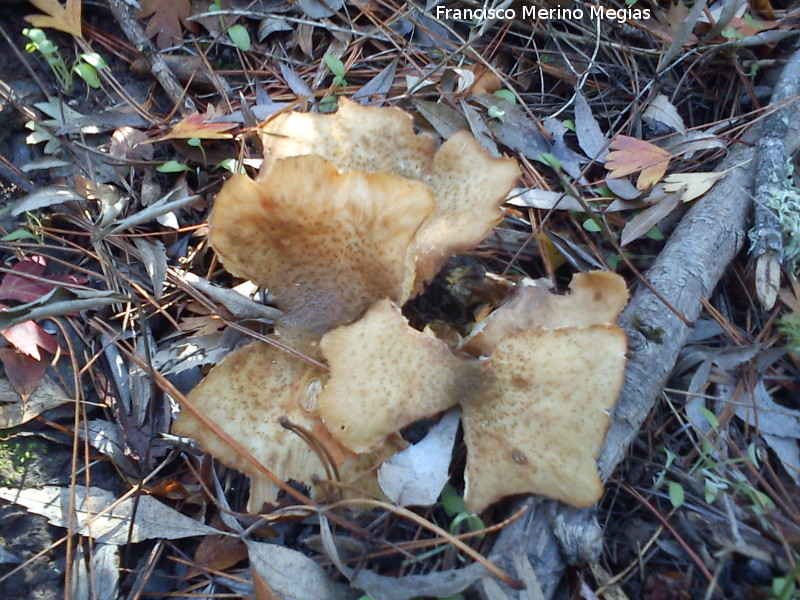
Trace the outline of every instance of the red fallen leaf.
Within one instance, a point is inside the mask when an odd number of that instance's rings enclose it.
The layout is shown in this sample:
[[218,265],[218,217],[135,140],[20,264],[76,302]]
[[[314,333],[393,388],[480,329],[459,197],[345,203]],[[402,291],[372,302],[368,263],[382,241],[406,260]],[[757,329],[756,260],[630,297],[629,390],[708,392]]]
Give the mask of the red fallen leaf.
[[[12,326],[1,331],[0,334],[10,343],[20,351],[38,361],[42,359],[38,348],[42,348],[52,354],[56,354],[58,350],[58,345],[56,339],[51,335],[46,332],[38,325],[34,322],[29,320]],[[0,310],[5,308],[0,305]]]
[[49,360],[37,360],[11,348],[1,348],[0,353],[0,359],[3,364],[6,376],[14,389],[24,402],[28,400],[38,386],[41,379],[44,375],[49,364]]
[[173,126],[171,130],[157,141],[161,141],[171,139],[228,139],[232,137],[230,133],[225,133],[229,130],[236,127],[237,123],[225,122],[210,122],[206,121],[207,116],[199,113],[194,113],[189,115]]
[[609,178],[619,178],[640,171],[636,186],[638,190],[643,190],[658,182],[666,172],[671,157],[670,153],[649,142],[628,136],[618,135],[609,146],[613,151],[608,153],[605,166],[610,172]]
[[38,255],[32,255],[19,262],[13,267],[12,271],[31,275],[49,280],[45,282],[10,273],[5,276],[0,284],[0,300],[14,300],[24,303],[35,301],[63,283],[80,284],[88,282],[86,278],[69,275],[52,274],[45,276],[43,275],[46,268],[46,259]]

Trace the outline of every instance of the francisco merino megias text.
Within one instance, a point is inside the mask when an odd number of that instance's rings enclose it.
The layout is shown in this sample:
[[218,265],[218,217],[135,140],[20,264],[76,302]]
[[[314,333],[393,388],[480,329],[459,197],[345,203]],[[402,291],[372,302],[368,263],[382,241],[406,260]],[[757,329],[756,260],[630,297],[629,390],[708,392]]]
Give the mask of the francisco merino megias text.
[[585,8],[541,8],[533,6],[524,6],[519,10],[515,8],[449,8],[439,5],[434,9],[434,14],[437,19],[480,20],[514,20],[518,18],[534,20],[579,20],[587,16],[592,19],[600,19],[615,20],[620,23],[633,19],[649,19],[651,15],[651,10],[647,8],[635,8],[615,9],[592,5]]

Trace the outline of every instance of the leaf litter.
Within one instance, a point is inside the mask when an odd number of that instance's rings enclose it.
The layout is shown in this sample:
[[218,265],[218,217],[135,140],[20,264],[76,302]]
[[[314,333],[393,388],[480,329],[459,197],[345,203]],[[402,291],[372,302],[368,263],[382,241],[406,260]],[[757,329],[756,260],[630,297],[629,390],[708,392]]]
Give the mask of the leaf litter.
[[[194,82],[184,92],[198,103],[198,113],[176,122],[158,90],[146,100],[146,84],[129,80],[103,91],[103,104],[120,104],[149,118],[135,122],[130,144],[108,133],[130,124],[118,114],[106,126],[97,104],[55,100],[57,93],[33,101],[48,117],[33,125],[30,142],[45,142],[60,162],[42,163],[36,172],[46,186],[15,204],[16,227],[29,241],[7,241],[5,265],[34,263],[40,254],[48,259],[40,281],[6,273],[9,303],[21,303],[6,310],[4,327],[27,327],[19,342],[32,361],[10,345],[2,349],[7,379],[3,381],[0,417],[4,428],[27,426],[35,433],[58,426],[63,444],[73,433],[73,406],[89,412],[79,416],[78,434],[105,458],[92,466],[113,464],[119,471],[101,483],[119,493],[90,486],[74,487],[80,507],[89,495],[90,511],[110,506],[139,474],[154,478],[138,501],[146,508],[138,525],[127,499],[93,532],[125,545],[115,531],[134,531],[136,540],[186,534],[176,552],[194,557],[193,549],[230,530],[241,536],[247,521],[242,482],[230,472],[208,486],[209,459],[201,459],[188,440],[178,440],[171,454],[149,446],[168,435],[177,400],[245,337],[273,340],[270,329],[280,318],[273,289],[243,295],[233,289],[242,281],[227,275],[205,243],[207,207],[227,171],[260,162],[260,149],[245,128],[296,106],[302,112],[315,104],[330,81],[323,50],[335,43],[349,87],[325,93],[414,110],[418,129],[448,138],[467,127],[496,155],[513,155],[522,165],[522,179],[505,206],[505,222],[475,253],[487,275],[448,265],[441,278],[428,284],[449,320],[482,320],[501,304],[505,288],[491,277],[517,283],[522,274],[548,278],[563,290],[573,270],[615,268],[631,280],[613,242],[590,224],[602,217],[636,267],[644,269],[658,252],[672,220],[662,218],[688,201],[699,201],[725,175],[713,169],[738,133],[732,129],[742,110],[737,91],[740,81],[707,67],[716,78],[710,86],[698,86],[686,59],[701,43],[704,49],[726,44],[725,34],[759,44],[752,25],[784,18],[764,12],[758,19],[709,6],[710,15],[731,30],[706,36],[713,24],[682,6],[654,9],[654,19],[637,22],[638,37],[602,21],[603,34],[636,54],[637,74],[621,56],[588,40],[561,45],[562,29],[535,24],[524,36],[559,41],[545,56],[515,44],[517,23],[484,25],[470,42],[475,55],[455,52],[470,30],[456,20],[444,24],[419,8],[399,18],[380,7],[366,20],[341,3],[272,3],[267,13],[242,8],[236,15],[209,15],[220,41],[234,18],[255,38],[256,25],[272,22],[252,47],[240,55],[213,38],[199,38],[205,56],[199,61],[186,28],[200,7],[142,3],[150,19],[137,22],[159,44],[206,73],[204,93],[219,88],[231,104],[202,96]],[[775,420],[768,415],[793,415],[789,380],[797,371],[790,354],[781,355],[757,377],[747,377],[747,362],[730,371],[713,362],[696,369],[688,393],[725,397],[732,380],[758,397],[749,413],[743,401],[748,396],[730,395],[731,410],[717,412],[699,444],[716,444],[715,456],[723,458],[730,447],[762,460],[731,468],[691,462],[693,454],[673,425],[679,420],[661,408],[653,416],[654,449],[660,442],[685,459],[670,467],[686,489],[680,518],[708,518],[708,512],[695,511],[722,475],[731,478],[709,506],[711,511],[727,501],[741,530],[760,529],[759,546],[766,537],[792,539],[792,513],[781,497],[790,497],[797,474],[797,442],[791,419]],[[378,599],[412,595],[451,596],[486,574],[472,563],[457,570],[459,583],[444,587],[460,554],[404,517],[403,526],[368,534],[368,559],[354,571],[338,540],[365,539],[359,514],[380,515],[344,501],[354,513],[330,511],[338,535],[318,556],[290,541],[311,513],[285,497],[262,508],[269,524],[247,531],[250,564],[225,563],[223,575],[193,571],[190,585],[291,598],[318,584],[324,597],[358,597],[362,594],[332,582],[328,565],[338,552],[339,570]],[[731,340],[753,335],[780,347],[786,338],[772,323],[741,302],[743,291],[727,283],[710,298],[707,315]],[[114,579],[127,554],[99,545],[93,556],[76,547],[68,569],[74,591],[144,585],[149,576],[142,570],[133,584]],[[136,56],[112,34],[83,26],[80,1],[33,3],[42,13],[30,23],[70,34],[104,53],[110,48]],[[457,346],[465,324],[444,320],[440,308],[409,316],[419,330],[427,326]],[[151,161],[186,166],[180,198],[142,193],[146,176],[169,189],[178,176],[153,172]],[[606,530],[618,573],[636,562],[623,541],[636,532],[611,518]],[[89,201],[71,179],[56,179],[57,163],[75,167],[108,189]],[[70,488],[52,486],[24,500],[63,526],[68,520],[45,504],[59,503]],[[283,552],[294,578],[271,571],[258,558],[264,536],[276,536],[268,552]],[[623,475],[665,513],[647,467]],[[637,582],[624,583],[632,597],[665,584],[651,561]],[[718,539],[707,537],[705,559],[713,572],[741,558],[721,553]],[[335,463],[344,452],[328,439],[316,439],[323,430],[296,431]],[[646,528],[654,523],[652,515],[616,494],[613,509],[637,516]],[[663,86],[642,103],[631,103],[631,90],[659,75]],[[396,551],[417,554],[420,573],[397,582],[404,573]],[[516,562],[508,572],[536,589],[536,575]],[[645,137],[648,123],[676,132],[661,140]],[[464,493],[462,468],[439,474]],[[486,594],[512,598],[510,590],[485,579]],[[447,519],[431,487],[430,519]],[[701,595],[706,590],[698,577],[687,576],[681,584]],[[163,140],[201,140],[194,153]],[[69,369],[88,378],[77,398]],[[499,74],[487,89],[479,85],[484,67]],[[86,161],[74,159],[85,144],[98,151]],[[464,464],[464,448],[458,437],[453,465]],[[594,580],[586,570],[582,594],[590,597]],[[596,70],[575,78],[590,55]],[[505,68],[519,60],[530,60],[533,70]],[[779,520],[754,515],[758,502]],[[679,418],[688,408],[669,391]],[[606,168],[589,163],[610,150]],[[112,79],[125,80],[126,67],[107,73]],[[242,89],[241,99],[229,94],[228,80]],[[769,466],[766,483],[751,466]],[[302,526],[325,533],[313,518]],[[612,73],[618,87],[610,87],[602,74]],[[128,163],[105,168],[106,157]],[[117,96],[117,88],[137,92],[127,98]],[[502,520],[502,514],[485,512],[484,519]],[[693,94],[676,89],[677,76]],[[654,450],[648,464],[658,464],[661,456]],[[575,108],[560,109],[575,94]],[[637,190],[626,178],[638,173]],[[786,575],[770,562],[771,574]],[[164,521],[160,535],[152,521]]]

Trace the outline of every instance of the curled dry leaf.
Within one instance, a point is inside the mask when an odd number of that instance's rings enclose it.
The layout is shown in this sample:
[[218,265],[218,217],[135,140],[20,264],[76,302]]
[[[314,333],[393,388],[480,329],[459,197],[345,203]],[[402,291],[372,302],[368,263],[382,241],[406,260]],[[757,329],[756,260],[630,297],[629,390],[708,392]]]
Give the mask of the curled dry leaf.
[[664,175],[668,167],[671,157],[670,153],[649,142],[628,136],[618,135],[609,146],[614,151],[607,153],[605,166],[610,172],[609,178],[621,178],[636,172],[640,172],[636,185],[639,190],[643,190],[658,182]]
[[473,248],[481,242],[502,217],[500,206],[519,175],[519,168],[513,159],[492,158],[468,132],[457,132],[436,151],[434,140],[428,136],[414,134],[412,116],[394,108],[363,107],[341,97],[339,110],[333,115],[289,113],[281,115],[262,126],[262,143],[269,154],[264,167],[269,170],[282,158],[301,155],[316,154],[329,160],[340,170],[359,169],[371,172],[384,172],[421,182],[429,188],[435,201],[435,209],[423,224],[415,238],[415,251],[418,277],[416,291],[426,282],[430,281],[447,259],[456,254]]
[[[279,479],[309,483],[316,479],[327,479],[325,468],[317,454],[297,435],[281,426],[280,420],[283,415],[292,423],[318,435],[323,433],[316,406],[316,396],[325,375],[306,363],[270,345],[258,342],[246,346],[230,354],[189,394],[188,401],[235,439]],[[206,452],[211,453],[224,463],[248,475],[252,480],[249,504],[250,510],[259,510],[264,503],[274,501],[278,491],[277,486],[196,419],[189,411],[183,410],[173,426],[173,433],[194,438]],[[377,493],[378,487],[374,472],[361,481],[360,476],[404,446],[391,439],[372,454],[357,456],[343,451],[333,439],[323,439],[330,455],[338,459],[338,469],[343,481]]]
[[209,221],[209,240],[229,271],[270,289],[284,313],[278,325],[283,330],[303,330],[316,340],[325,332],[356,319],[376,300],[387,297],[398,301],[408,296],[414,274],[410,246],[420,226],[434,208],[430,190],[420,184],[388,173],[340,172],[330,162],[318,156],[299,156],[277,161],[264,179],[254,181],[241,174],[228,180],[218,196]]

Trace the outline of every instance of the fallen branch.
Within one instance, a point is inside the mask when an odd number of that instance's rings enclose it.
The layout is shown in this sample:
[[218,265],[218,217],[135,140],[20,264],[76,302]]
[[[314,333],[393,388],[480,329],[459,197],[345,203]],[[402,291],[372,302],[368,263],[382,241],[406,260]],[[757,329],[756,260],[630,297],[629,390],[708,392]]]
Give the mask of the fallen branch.
[[[752,253],[756,261],[756,292],[761,305],[768,310],[774,306],[780,282],[780,265],[783,261],[783,245],[782,224],[772,206],[786,196],[790,179],[787,164],[789,157],[785,143],[785,125],[788,121],[790,107],[788,106],[766,117],[762,125],[760,138],[758,144],[755,180],[754,240]],[[774,90],[771,101],[774,106],[800,93],[800,53],[796,53],[783,69],[781,80]]]
[[182,87],[162,56],[156,49],[150,40],[145,35],[137,20],[132,15],[130,5],[123,0],[110,0],[109,5],[115,18],[128,39],[142,55],[146,61],[152,74],[162,87],[169,98],[178,107],[178,111],[182,116],[197,111],[192,99],[186,96]]
[[[767,126],[766,122],[750,130],[719,166],[718,171],[733,170],[685,215],[647,274],[647,279],[664,298],[692,323],[701,312],[701,301],[708,298],[730,263],[743,246],[751,206],[755,167],[751,162],[757,155],[756,144]],[[626,455],[640,428],[661,393],[678,355],[691,330],[649,290],[641,286],[619,319],[629,339],[629,359],[626,369],[625,382],[599,461],[601,476],[606,481]],[[568,564],[596,562],[602,549],[602,533],[591,509],[581,511],[553,501],[540,501],[527,515],[503,531],[490,557],[502,569],[511,573],[512,555],[524,548],[536,571],[546,598],[551,598]],[[789,104],[775,115],[781,120],[780,135],[787,157],[800,148],[800,111],[791,111]],[[791,80],[798,81],[800,51],[788,62],[775,89],[779,99]],[[503,588],[509,600],[524,600],[520,593]],[[656,342],[642,333],[643,327],[661,334]]]

